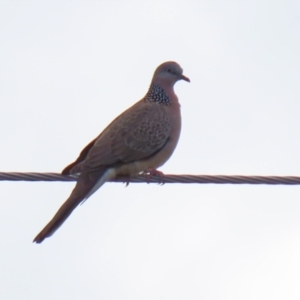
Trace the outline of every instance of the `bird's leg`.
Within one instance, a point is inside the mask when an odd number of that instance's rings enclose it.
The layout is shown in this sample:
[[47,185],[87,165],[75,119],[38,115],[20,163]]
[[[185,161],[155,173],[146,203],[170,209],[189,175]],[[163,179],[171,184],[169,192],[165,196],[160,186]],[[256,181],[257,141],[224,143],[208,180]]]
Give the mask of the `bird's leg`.
[[146,179],[147,183],[149,183],[149,180],[154,176],[160,177],[159,178],[159,182],[160,180],[159,184],[164,184],[164,180],[163,179],[164,173],[154,168],[149,168],[151,169],[148,169],[143,172],[142,171],[142,175],[144,175]]
[[123,182],[125,184],[125,188],[126,187],[129,185],[131,176],[129,175],[123,175],[121,176],[117,176],[117,178],[120,178]]
[[126,180],[124,181],[125,185],[126,188],[129,184],[130,182],[129,179],[130,181],[130,176],[129,175],[123,178]]

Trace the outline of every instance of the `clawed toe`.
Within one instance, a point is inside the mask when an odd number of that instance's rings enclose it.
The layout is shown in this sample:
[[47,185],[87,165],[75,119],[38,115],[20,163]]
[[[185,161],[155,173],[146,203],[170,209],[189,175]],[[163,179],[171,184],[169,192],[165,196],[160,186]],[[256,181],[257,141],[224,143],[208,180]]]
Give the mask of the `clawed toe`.
[[159,184],[164,184],[164,179],[163,181],[164,173],[162,172],[157,170],[157,169],[152,168],[147,170],[146,170],[141,174],[145,176],[147,183],[149,183],[150,179],[154,176],[160,177],[159,178]]

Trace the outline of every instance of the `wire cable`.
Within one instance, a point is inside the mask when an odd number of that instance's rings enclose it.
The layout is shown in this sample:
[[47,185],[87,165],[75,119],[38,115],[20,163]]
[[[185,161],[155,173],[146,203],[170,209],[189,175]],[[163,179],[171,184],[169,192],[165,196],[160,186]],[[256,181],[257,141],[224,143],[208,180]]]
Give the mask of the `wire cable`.
[[[177,175],[165,174],[161,176],[153,176],[141,175],[130,177],[118,178],[112,182],[139,183],[157,183],[164,184],[168,183],[201,184],[256,184],[279,185],[300,185],[300,176],[254,176],[232,175]],[[13,172],[0,172],[0,181],[77,181],[77,176],[69,175],[62,175],[58,173]]]

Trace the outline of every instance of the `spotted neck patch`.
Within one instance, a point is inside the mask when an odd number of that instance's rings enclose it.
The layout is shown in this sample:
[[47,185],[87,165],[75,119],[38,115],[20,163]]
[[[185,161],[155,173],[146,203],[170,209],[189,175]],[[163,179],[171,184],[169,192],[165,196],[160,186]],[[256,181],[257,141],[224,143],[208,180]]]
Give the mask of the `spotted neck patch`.
[[170,99],[166,94],[164,90],[157,84],[151,84],[151,85],[145,97],[145,100],[156,103],[165,105],[169,105],[170,103]]

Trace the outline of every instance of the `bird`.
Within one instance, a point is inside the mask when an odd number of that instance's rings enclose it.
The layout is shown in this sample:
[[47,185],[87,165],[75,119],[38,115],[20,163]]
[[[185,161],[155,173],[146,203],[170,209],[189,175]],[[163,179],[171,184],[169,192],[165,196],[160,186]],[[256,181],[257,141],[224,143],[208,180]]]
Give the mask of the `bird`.
[[153,75],[149,89],[144,97],[113,120],[102,132],[83,149],[77,159],[62,171],[62,175],[78,175],[78,180],[68,199],[62,205],[50,221],[34,239],[34,243],[41,243],[58,229],[71,214],[76,207],[87,199],[106,182],[122,176],[130,177],[141,173],[156,174],[158,168],[168,160],[177,146],[181,130],[181,114],[179,101],[174,91],[174,86],[177,81],[182,80],[190,82],[189,78],[183,75],[183,70],[178,63],[171,61],[163,63],[157,67]]

